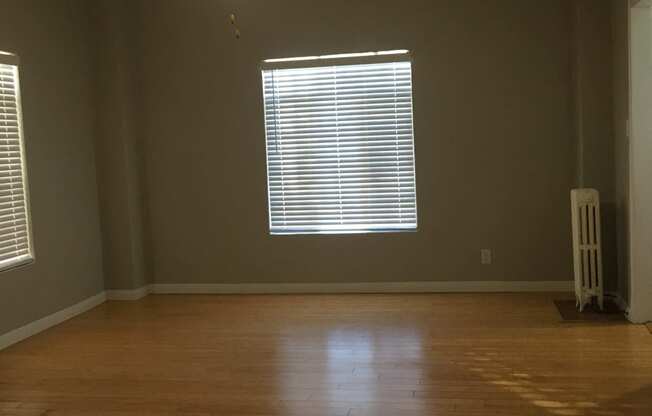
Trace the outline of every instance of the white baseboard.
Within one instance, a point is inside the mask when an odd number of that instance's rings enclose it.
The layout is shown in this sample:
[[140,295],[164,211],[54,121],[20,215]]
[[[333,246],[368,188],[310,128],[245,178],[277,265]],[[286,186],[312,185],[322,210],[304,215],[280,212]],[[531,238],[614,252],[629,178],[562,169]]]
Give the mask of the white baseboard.
[[86,299],[74,305],[9,332],[0,336],[0,351],[27,338],[32,336],[92,309],[106,301],[106,293],[102,292],[94,296]]
[[502,281],[432,282],[379,282],[357,283],[261,283],[239,284],[154,284],[150,286],[150,293],[157,294],[288,294],[311,293],[317,294],[336,293],[452,293],[491,292],[495,293],[504,292],[569,292],[573,290],[573,281]]
[[370,293],[459,293],[484,292],[488,293],[511,292],[569,292],[573,290],[573,281],[504,281],[434,282],[379,282],[357,283],[261,283],[239,284],[154,284],[131,290],[108,290],[55,313],[0,336],[0,350],[1,350],[85,312],[109,300],[138,300],[150,294],[287,294]]
[[151,285],[147,285],[136,289],[126,290],[106,290],[107,300],[120,301],[133,301],[141,299],[145,297],[151,293]]

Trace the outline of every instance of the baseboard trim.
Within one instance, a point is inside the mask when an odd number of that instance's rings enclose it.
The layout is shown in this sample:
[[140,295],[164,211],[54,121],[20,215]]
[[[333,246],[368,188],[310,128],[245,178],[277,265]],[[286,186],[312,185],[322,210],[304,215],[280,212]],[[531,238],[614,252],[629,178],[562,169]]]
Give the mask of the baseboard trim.
[[[502,281],[434,282],[378,282],[356,283],[261,283],[239,284],[154,284],[131,290],[108,290],[55,313],[23,326],[0,336],[0,351],[8,347],[90,310],[109,300],[132,301],[141,299],[150,294],[302,294],[355,293],[467,293],[536,292],[569,292],[573,290],[573,281]],[[623,299],[618,295],[617,300],[627,306]]]
[[154,284],[150,286],[150,293],[157,294],[296,294],[357,293],[466,293],[478,292],[482,293],[519,292],[569,292],[573,290],[573,281],[504,281],[434,282],[430,282],[378,282],[356,283],[261,283],[239,284]]
[[151,285],[147,285],[136,289],[124,290],[106,290],[107,300],[116,301],[133,301],[141,299],[145,297],[151,293]]
[[106,293],[102,292],[76,304],[38,320],[11,331],[3,335],[0,335],[0,351],[23,340],[64,322],[74,317],[90,310],[100,305],[106,301]]

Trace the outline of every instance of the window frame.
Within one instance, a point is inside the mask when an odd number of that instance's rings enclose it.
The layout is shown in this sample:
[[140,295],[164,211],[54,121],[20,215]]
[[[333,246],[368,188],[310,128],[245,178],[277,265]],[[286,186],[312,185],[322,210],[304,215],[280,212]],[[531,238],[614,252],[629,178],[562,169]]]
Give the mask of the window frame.
[[20,59],[18,55],[0,50],[0,64],[15,67],[15,78],[14,82],[16,93],[16,118],[17,118],[21,167],[25,213],[25,217],[28,253],[11,259],[4,260],[0,266],[0,274],[34,264],[36,260],[36,256],[34,247],[34,243],[29,177],[27,165],[27,155],[24,130],[21,81],[20,72],[21,68]]
[[263,60],[260,65],[263,112],[263,120],[266,131],[267,119],[265,89],[265,71],[289,69],[317,68],[332,66],[363,65],[406,62],[410,62],[411,94],[412,149],[414,184],[415,224],[413,228],[408,227],[404,228],[357,228],[325,230],[312,229],[290,230],[274,230],[272,219],[268,142],[267,130],[264,135],[265,141],[267,204],[268,230],[269,235],[288,235],[303,236],[360,234],[415,233],[419,231],[419,221],[418,198],[416,179],[416,149],[414,111],[413,54],[411,50],[396,50],[375,52],[339,54]]

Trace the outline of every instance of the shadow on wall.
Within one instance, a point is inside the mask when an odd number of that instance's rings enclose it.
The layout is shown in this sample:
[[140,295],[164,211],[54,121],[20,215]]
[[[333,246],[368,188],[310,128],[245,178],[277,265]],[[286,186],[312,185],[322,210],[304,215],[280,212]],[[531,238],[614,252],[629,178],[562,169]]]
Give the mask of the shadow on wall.
[[601,217],[602,233],[603,271],[605,292],[615,292],[620,290],[619,285],[618,272],[618,257],[617,230],[616,226],[617,218],[617,211],[615,203],[602,201],[601,205],[602,219]]

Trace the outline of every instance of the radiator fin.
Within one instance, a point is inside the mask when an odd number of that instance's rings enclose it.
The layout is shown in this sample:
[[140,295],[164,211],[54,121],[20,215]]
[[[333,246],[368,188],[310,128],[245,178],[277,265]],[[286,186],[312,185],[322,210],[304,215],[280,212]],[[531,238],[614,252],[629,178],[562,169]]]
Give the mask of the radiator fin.
[[571,193],[571,203],[575,288],[577,304],[581,311],[596,297],[601,310],[603,308],[604,296],[602,266],[601,235],[599,192],[594,189],[573,189]]

